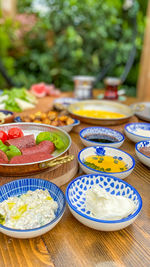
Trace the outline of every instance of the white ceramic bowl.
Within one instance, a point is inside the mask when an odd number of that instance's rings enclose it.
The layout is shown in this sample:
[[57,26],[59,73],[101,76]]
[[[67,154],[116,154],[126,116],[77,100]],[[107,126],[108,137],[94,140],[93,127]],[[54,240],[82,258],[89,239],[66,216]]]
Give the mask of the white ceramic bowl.
[[[112,175],[121,179],[123,179],[130,175],[133,170],[135,166],[135,161],[133,157],[129,154],[128,153],[116,148],[106,146],[100,147],[101,146],[97,146],[93,147],[88,147],[81,150],[78,155],[78,159],[81,169],[87,174],[96,174],[94,173],[103,174]],[[103,172],[93,169],[86,165],[84,163],[86,157],[90,156],[92,155],[98,155],[102,156],[107,155],[114,157],[114,159],[121,160],[123,160],[126,164],[128,168],[126,171],[118,172]],[[108,168],[110,167],[109,165]]]
[[74,127],[80,124],[80,121],[76,119],[74,119],[74,123],[70,124],[71,125],[59,126],[59,128],[67,132],[70,132],[73,128]]
[[61,189],[51,182],[42,179],[36,178],[26,178],[24,179],[16,180],[6,184],[0,187],[0,202],[1,202],[13,196],[18,196],[25,193],[30,190],[33,191],[37,189],[42,189],[45,190],[46,188],[54,200],[58,202],[58,208],[55,214],[56,218],[47,224],[37,228],[33,229],[22,230],[18,229],[9,228],[0,224],[0,232],[1,232],[9,236],[16,238],[31,238],[39,236],[51,230],[60,220],[64,212],[65,208],[65,197]]
[[[109,129],[111,128],[101,127],[87,127],[89,128],[85,128],[80,131],[80,138],[83,144],[88,147],[91,146],[99,146],[97,145],[103,146],[107,146],[114,147],[118,148],[123,144],[124,140],[125,139],[123,134],[115,130]],[[95,135],[98,134],[105,137],[106,136],[117,139],[117,141],[113,143],[102,143],[88,140],[86,137],[86,136],[90,136]]]
[[150,137],[144,136],[145,135],[140,135],[136,133],[137,131],[137,129],[141,129],[143,130],[150,131],[150,123],[128,123],[130,124],[126,124],[124,128],[125,133],[128,138],[132,141],[136,143],[141,141],[144,140],[150,140]]
[[138,142],[135,146],[135,151],[138,158],[142,163],[149,167],[150,167],[150,157],[147,156],[138,150],[143,147],[150,147],[150,141],[142,141]]
[[[68,186],[66,190],[66,199],[70,210],[74,217],[79,221],[85,225],[91,228],[102,231],[114,231],[122,229],[130,225],[136,219],[139,214],[142,207],[142,200],[138,192],[130,185],[124,181],[112,176],[96,174],[91,174],[89,175],[84,175],[77,178],[72,181]],[[85,195],[88,189],[95,185],[98,185],[103,188],[111,194],[120,195],[133,200],[136,206],[135,211],[127,217],[119,220],[104,220],[96,219],[90,216],[90,211],[86,209],[85,200]]]

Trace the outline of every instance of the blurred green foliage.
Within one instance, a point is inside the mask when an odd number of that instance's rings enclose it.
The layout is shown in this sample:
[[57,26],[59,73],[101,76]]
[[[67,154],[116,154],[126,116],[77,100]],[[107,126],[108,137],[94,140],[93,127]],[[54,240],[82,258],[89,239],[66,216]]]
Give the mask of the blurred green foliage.
[[[92,75],[96,76],[107,63],[112,52],[117,48],[117,54],[115,59],[113,68],[109,71],[108,75],[120,76],[122,73],[132,47],[132,18],[137,13],[137,17],[138,31],[136,41],[137,53],[133,68],[130,72],[125,83],[128,87],[132,86],[132,91],[135,92],[136,83],[138,74],[141,49],[145,23],[146,0],[142,1],[134,0],[134,6],[128,11],[123,11],[123,1],[113,0],[84,0],[80,1],[76,0],[44,0],[48,8],[45,14],[36,12],[37,20],[35,24],[30,31],[26,32],[19,41],[15,35],[16,27],[14,22],[12,23],[8,20],[3,24],[0,37],[0,43],[3,43],[0,54],[3,60],[4,65],[17,83],[21,83],[28,88],[31,84],[43,81],[47,83],[53,83],[59,88],[64,91],[73,90],[72,76],[77,75]],[[31,0],[25,0],[23,1],[18,1],[18,11],[21,13],[33,13],[33,5]],[[140,5],[145,7],[139,8]]]

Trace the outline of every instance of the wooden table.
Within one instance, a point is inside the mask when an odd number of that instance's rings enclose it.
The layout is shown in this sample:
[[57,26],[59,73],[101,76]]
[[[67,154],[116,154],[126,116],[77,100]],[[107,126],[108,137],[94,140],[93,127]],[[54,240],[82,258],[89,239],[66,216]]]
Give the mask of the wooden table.
[[[125,180],[137,189],[143,200],[143,208],[137,220],[130,226],[123,230],[116,232],[102,232],[91,229],[83,225],[73,217],[67,207],[63,217],[56,227],[44,235],[34,239],[26,240],[13,239],[2,234],[0,234],[0,267],[7,266],[21,267],[32,266],[36,267],[40,266],[73,267],[82,267],[86,266],[91,267],[121,267],[125,266],[134,267],[142,267],[150,266],[150,207],[149,203],[150,199],[150,173],[149,169],[140,163],[135,156],[134,145],[135,144],[126,139],[121,149],[122,149],[130,153],[136,160],[136,165],[134,170],[130,176]],[[71,132],[72,139],[82,150],[83,146],[77,133]],[[45,109],[52,104],[48,98],[41,101],[44,105],[40,103],[38,108],[43,105]],[[128,103],[136,102],[135,99],[128,99]],[[65,184],[62,189],[65,193],[66,186]]]

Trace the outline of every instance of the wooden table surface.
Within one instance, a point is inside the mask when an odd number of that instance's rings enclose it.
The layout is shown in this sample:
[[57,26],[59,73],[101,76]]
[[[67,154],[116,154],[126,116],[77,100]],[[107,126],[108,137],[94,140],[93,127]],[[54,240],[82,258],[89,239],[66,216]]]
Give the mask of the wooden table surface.
[[[125,229],[115,232],[102,232],[91,229],[83,225],[74,218],[67,207],[61,221],[50,231],[44,235],[33,239],[20,240],[8,237],[0,233],[0,267],[7,266],[21,267],[32,266],[36,267],[40,266],[73,267],[82,267],[86,266],[91,267],[121,267],[125,266],[134,267],[142,267],[150,266],[150,207],[149,203],[150,199],[150,170],[138,161],[135,155],[134,148],[134,143],[126,139],[121,148],[132,155],[136,161],[136,165],[134,170],[130,176],[125,179],[125,180],[137,189],[143,200],[143,207],[141,213],[134,223]],[[77,133],[71,131],[71,138],[79,147],[80,149],[84,148]],[[42,100],[43,105],[39,104],[38,108],[43,106],[45,110],[50,106],[51,98]],[[137,102],[137,99],[128,99],[127,103]],[[60,188],[65,192],[66,184]]]

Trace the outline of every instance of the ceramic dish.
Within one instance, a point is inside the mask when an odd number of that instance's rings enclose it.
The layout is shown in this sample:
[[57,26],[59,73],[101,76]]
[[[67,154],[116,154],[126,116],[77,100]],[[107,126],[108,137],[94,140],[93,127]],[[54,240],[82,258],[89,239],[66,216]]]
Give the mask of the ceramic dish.
[[51,126],[45,124],[33,123],[15,123],[11,124],[5,124],[0,126],[0,130],[5,131],[3,132],[8,132],[9,129],[13,127],[18,127],[23,131],[24,135],[27,135],[34,134],[35,138],[41,132],[55,132],[59,134],[63,139],[65,143],[65,145],[64,149],[60,150],[56,150],[52,153],[53,157],[49,159],[41,161],[28,163],[20,164],[0,164],[0,174],[4,175],[17,176],[15,175],[20,176],[33,173],[40,171],[49,167],[49,163],[54,160],[55,160],[60,156],[64,154],[69,148],[71,144],[71,139],[69,135],[63,130],[57,127]]
[[[129,154],[128,153],[116,148],[105,146],[100,147],[100,146],[91,147],[88,147],[81,150],[78,155],[78,161],[82,170],[87,174],[96,174],[94,173],[102,174],[113,175],[121,179],[123,179],[130,175],[133,170],[135,166],[135,161],[133,157]],[[97,156],[101,156],[108,155],[114,157],[114,159],[121,160],[123,160],[127,166],[128,169],[126,171],[118,172],[104,172],[97,170],[94,169],[84,164],[85,158],[93,155]],[[109,165],[108,167],[110,167]]]
[[41,189],[43,190],[47,189],[50,194],[55,201],[57,201],[58,207],[58,208],[55,214],[56,218],[49,223],[45,225],[38,228],[26,230],[14,229],[6,227],[0,224],[0,231],[5,234],[12,237],[19,238],[31,238],[39,236],[47,232],[53,228],[60,220],[64,212],[65,208],[65,197],[61,189],[51,182],[42,179],[36,178],[27,178],[25,179],[15,180],[0,187],[0,202],[1,202],[5,200],[9,197],[16,196],[18,196],[25,193],[30,190],[33,191],[37,189]]
[[[80,138],[83,144],[88,147],[91,146],[98,146],[96,145],[105,146],[109,146],[119,148],[123,143],[125,138],[124,138],[123,134],[117,131],[113,130],[109,128],[101,127],[87,127],[89,128],[85,128],[80,131]],[[104,136],[108,136],[108,137],[117,139],[117,141],[112,143],[102,143],[88,140],[86,137],[88,136],[92,136],[93,135],[99,135],[103,137]]]
[[142,163],[149,167],[150,167],[150,157],[148,156],[147,156],[138,150],[143,147],[150,147],[150,141],[141,141],[139,142],[135,145],[135,151],[138,158]]
[[2,119],[2,122],[0,118],[0,124],[9,123],[13,122],[14,118],[14,113],[10,111],[6,110],[0,110],[0,113],[3,113],[5,115],[10,115],[8,117],[4,118],[4,122]]
[[125,133],[128,138],[132,141],[136,143],[143,140],[150,140],[150,137],[145,137],[147,136],[137,134],[137,130],[139,129],[141,130],[145,130],[149,132],[150,132],[150,123],[130,123],[126,125],[125,124],[124,131]]
[[[112,176],[96,174],[91,174],[89,175],[84,175],[79,177],[75,179],[67,186],[66,193],[66,199],[70,210],[74,217],[79,221],[85,225],[94,229],[102,231],[114,231],[122,229],[130,225],[136,219],[139,214],[142,207],[142,200],[138,192],[130,185],[124,181]],[[107,191],[111,193],[116,195],[120,195],[124,196],[133,200],[136,206],[135,211],[127,217],[119,220],[112,220],[114,221],[106,220],[102,220],[94,218],[90,216],[90,211],[86,209],[85,202],[85,195],[88,189],[95,185],[98,185],[103,188]]]
[[78,102],[80,100],[73,98],[66,97],[62,98],[58,98],[54,100],[54,104],[57,103],[63,105],[65,107],[67,107],[71,104]]
[[[116,102],[112,101],[102,100],[84,100],[86,101],[82,101],[69,105],[68,110],[71,115],[71,116],[84,122],[87,123],[98,125],[116,125],[121,124],[126,122],[133,116],[134,112],[131,108],[126,105]],[[92,117],[89,117],[76,114],[76,111],[82,110],[100,110],[119,113],[124,115],[124,117],[112,119],[104,119]]]
[[130,105],[132,106],[130,107],[134,109],[136,108],[137,110],[135,113],[136,116],[141,119],[146,121],[150,121],[150,102],[141,102],[139,103]]

